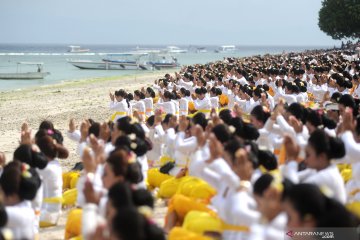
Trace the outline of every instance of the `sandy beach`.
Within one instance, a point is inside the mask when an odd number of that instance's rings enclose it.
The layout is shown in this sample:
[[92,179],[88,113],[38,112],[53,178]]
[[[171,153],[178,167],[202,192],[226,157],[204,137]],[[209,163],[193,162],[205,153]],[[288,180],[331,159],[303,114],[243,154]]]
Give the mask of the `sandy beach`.
[[[103,78],[87,79],[60,84],[9,92],[1,92],[0,95],[0,151],[4,151],[8,161],[12,159],[13,152],[18,145],[20,137],[20,130],[22,122],[27,121],[32,130],[34,135],[41,121],[47,119],[52,121],[57,129],[58,129],[64,134],[64,145],[70,150],[70,155],[68,159],[61,162],[64,172],[72,167],[74,163],[80,161],[79,156],[75,153],[76,143],[67,138],[66,134],[69,120],[73,117],[80,125],[80,121],[87,118],[92,118],[96,121],[102,122],[107,120],[113,112],[108,108],[109,100],[109,91],[113,91],[123,88],[126,90],[135,90],[152,84],[155,79],[164,76],[164,72],[151,73],[151,74],[131,76],[126,76],[118,78]],[[64,210],[58,226],[40,230],[40,239],[63,239],[67,212],[68,211]],[[165,208],[158,208],[157,213],[157,221],[161,223]],[[158,201],[157,206],[164,205]]]

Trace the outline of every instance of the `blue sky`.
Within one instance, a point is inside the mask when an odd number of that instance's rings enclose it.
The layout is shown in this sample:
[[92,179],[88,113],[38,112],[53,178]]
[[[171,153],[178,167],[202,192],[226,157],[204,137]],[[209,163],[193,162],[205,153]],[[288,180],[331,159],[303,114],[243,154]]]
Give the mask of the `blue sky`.
[[320,31],[318,24],[318,12],[321,7],[321,0],[224,0],[220,1],[210,0],[183,0],[179,1],[165,0],[56,0],[0,0],[1,16],[0,14],[1,43],[37,43],[92,44],[176,44],[188,45],[192,44],[215,45],[229,44],[242,45],[284,45],[315,46],[328,46],[339,45],[339,41],[335,41]]

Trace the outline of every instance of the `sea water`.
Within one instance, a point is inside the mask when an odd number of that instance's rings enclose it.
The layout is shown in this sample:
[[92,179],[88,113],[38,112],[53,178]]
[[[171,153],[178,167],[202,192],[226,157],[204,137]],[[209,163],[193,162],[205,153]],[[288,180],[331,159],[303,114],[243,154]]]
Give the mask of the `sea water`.
[[[19,62],[44,62],[43,71],[51,73],[43,79],[37,80],[0,80],[0,91],[5,91],[23,89],[33,87],[60,83],[66,81],[70,81],[93,78],[110,77],[122,76],[126,75],[135,76],[139,74],[144,74],[154,71],[134,70],[90,70],[78,69],[66,61],[69,60],[89,60],[98,61],[104,58],[110,53],[119,53],[133,51],[137,49],[165,49],[166,46],[159,46],[111,45],[82,45],[82,48],[87,48],[91,50],[86,53],[68,53],[68,45],[50,45],[42,44],[36,45],[0,44],[0,73],[14,73],[18,71],[25,72],[37,71],[37,66],[16,65]],[[305,50],[331,48],[331,46],[237,46],[236,52],[218,53],[214,51],[219,46],[200,46],[206,48],[207,52],[199,53],[196,52],[196,46],[188,46],[177,46],[189,52],[173,55],[181,65],[201,64],[224,59],[224,57],[241,57],[267,54],[276,54],[284,52],[299,52]],[[168,69],[169,73],[176,71],[175,69]]]

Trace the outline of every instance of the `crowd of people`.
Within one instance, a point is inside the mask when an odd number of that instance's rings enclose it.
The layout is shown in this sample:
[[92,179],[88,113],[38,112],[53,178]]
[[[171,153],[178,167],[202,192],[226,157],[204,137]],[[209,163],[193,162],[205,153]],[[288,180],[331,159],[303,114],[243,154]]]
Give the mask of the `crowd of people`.
[[[36,239],[39,229],[57,225],[63,206],[71,206],[64,232],[64,239],[142,240],[151,239],[270,239],[283,239],[289,230],[319,231],[323,228],[345,228],[341,239],[356,237],[360,214],[360,117],[359,112],[360,82],[360,58],[353,51],[344,49],[239,58],[226,58],[222,61],[200,65],[185,66],[173,75],[167,74],[152,85],[129,93],[123,88],[109,94],[111,114],[106,122],[97,122],[90,118],[82,121],[78,130],[74,119],[70,120],[68,133],[60,133],[50,121],[43,121],[33,137],[26,122],[21,128],[21,140],[12,160],[5,164],[4,154],[0,154],[2,168],[0,180],[1,191],[0,224],[3,239]],[[63,142],[65,136],[78,143],[77,149],[80,159],[71,171],[63,173],[59,160],[68,158],[69,152]],[[157,225],[153,219],[155,199],[162,198],[168,207],[163,226]]]

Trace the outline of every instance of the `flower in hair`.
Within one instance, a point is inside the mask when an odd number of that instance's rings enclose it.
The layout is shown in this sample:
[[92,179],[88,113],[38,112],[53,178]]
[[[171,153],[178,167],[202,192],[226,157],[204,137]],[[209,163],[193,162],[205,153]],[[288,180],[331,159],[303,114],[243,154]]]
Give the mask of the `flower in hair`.
[[138,207],[139,214],[140,212],[144,217],[148,219],[152,217],[153,212],[151,208],[147,206],[142,206]]
[[54,131],[50,129],[48,129],[47,132],[48,135],[53,135],[54,133]]
[[137,143],[133,142],[130,144],[130,148],[133,150],[135,150],[137,147]]
[[133,133],[128,135],[129,139],[133,141],[136,140],[136,134]]
[[30,168],[28,164],[23,163],[21,166],[21,173],[22,177],[26,178],[30,178],[32,176],[30,172],[29,171]]
[[236,129],[234,126],[230,125],[228,128],[231,134],[235,133]]

